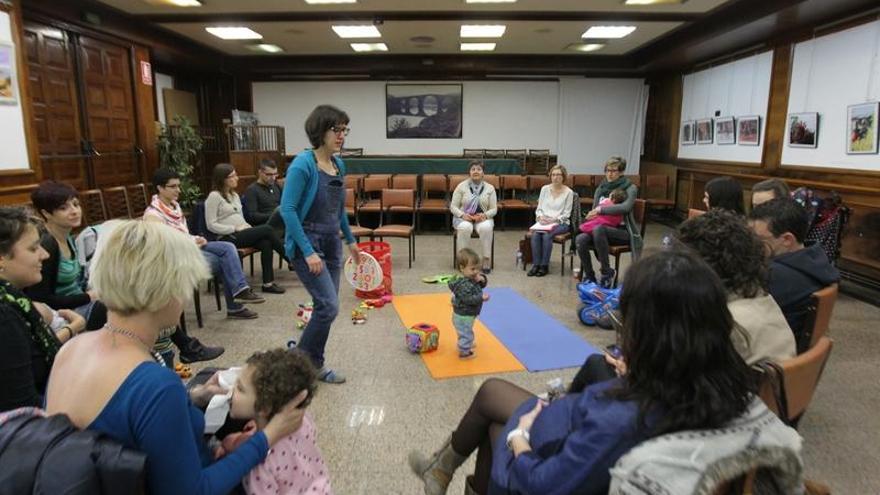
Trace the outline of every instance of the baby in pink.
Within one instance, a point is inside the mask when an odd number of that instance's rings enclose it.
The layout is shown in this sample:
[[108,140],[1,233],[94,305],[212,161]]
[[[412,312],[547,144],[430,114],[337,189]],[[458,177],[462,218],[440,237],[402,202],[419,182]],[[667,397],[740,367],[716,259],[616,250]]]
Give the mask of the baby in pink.
[[[222,451],[228,453],[268,423],[272,416],[299,393],[306,389],[309,393],[300,407],[306,408],[316,389],[316,372],[308,357],[300,352],[278,349],[265,352],[258,352],[249,358],[236,383],[230,407],[230,417],[237,419],[252,419],[241,433],[227,435],[222,442]],[[263,463],[251,470],[247,477],[243,479],[243,485],[248,495],[278,494],[288,495],[305,494],[323,494],[332,495],[329,473],[317,444],[317,434],[315,424],[307,412],[301,426],[296,432],[276,442],[269,451]]]
[[[618,227],[623,221],[623,215],[607,215],[599,214],[593,218],[582,223],[579,228],[582,233],[592,233],[598,226],[605,225],[613,227]],[[626,198],[626,192],[622,189],[615,189],[610,193],[609,197],[600,200],[599,207],[622,203]]]

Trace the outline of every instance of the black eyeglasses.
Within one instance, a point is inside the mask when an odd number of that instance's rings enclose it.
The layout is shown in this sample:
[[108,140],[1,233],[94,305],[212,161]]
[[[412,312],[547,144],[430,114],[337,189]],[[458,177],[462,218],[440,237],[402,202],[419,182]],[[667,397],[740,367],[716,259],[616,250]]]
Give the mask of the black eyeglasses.
[[615,168],[606,168],[603,170],[607,173],[620,173],[621,171],[619,169]]
[[348,135],[351,129],[349,127],[341,126],[334,126],[329,129],[332,131],[336,134],[340,134],[340,133],[346,136]]

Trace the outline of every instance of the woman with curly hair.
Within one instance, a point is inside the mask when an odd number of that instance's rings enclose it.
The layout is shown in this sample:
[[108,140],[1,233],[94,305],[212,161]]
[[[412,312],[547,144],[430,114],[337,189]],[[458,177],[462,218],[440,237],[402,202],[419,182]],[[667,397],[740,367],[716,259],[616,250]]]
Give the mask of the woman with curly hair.
[[764,359],[780,361],[794,357],[796,353],[794,336],[779,306],[767,292],[768,276],[768,267],[763,244],[740,216],[724,209],[712,209],[707,213],[684,222],[679,228],[677,237],[680,242],[692,249],[710,265],[721,279],[728,293],[728,307],[736,323],[732,338],[737,349],[749,365]]

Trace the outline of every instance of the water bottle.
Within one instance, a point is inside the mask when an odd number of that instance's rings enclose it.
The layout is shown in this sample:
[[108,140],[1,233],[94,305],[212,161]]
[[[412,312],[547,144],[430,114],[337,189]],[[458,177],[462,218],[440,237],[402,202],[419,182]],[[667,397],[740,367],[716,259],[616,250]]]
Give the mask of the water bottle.
[[521,268],[522,266],[522,252],[519,250],[517,250],[515,264],[516,268]]
[[565,394],[565,388],[563,380],[559,377],[555,377],[546,383],[547,393],[547,399],[549,403],[561,397]]

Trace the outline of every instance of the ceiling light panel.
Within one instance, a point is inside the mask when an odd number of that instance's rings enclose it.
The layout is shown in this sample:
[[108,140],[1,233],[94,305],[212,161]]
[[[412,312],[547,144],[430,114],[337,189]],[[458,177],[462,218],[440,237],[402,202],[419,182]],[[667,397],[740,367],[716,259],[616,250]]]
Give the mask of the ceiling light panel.
[[388,46],[384,43],[351,43],[350,45],[355,52],[367,52],[380,51],[384,52],[388,51]]
[[636,30],[636,26],[592,26],[582,34],[582,38],[597,39],[617,39],[622,38],[630,34]]
[[463,38],[499,38],[503,36],[506,30],[506,25],[462,25],[460,29],[460,36]]
[[605,43],[574,43],[567,46],[567,50],[587,53],[588,52],[593,52],[601,49],[605,47]]
[[169,5],[181,7],[201,7],[203,3],[199,0],[146,0],[146,4],[147,3],[154,5]]
[[352,38],[377,38],[381,37],[381,34],[375,25],[335,25],[331,27],[335,33],[341,38],[347,39]]
[[625,0],[625,5],[659,5],[682,4],[686,0]]
[[239,40],[262,39],[262,35],[246,27],[230,26],[215,26],[213,27],[206,27],[205,30],[209,33],[219,38],[226,40]]
[[352,4],[357,3],[357,0],[305,0],[305,3],[312,5],[317,4]]
[[518,0],[465,0],[465,3],[470,4],[476,4],[501,3],[514,3]]
[[460,51],[494,51],[496,47],[496,43],[460,43]]
[[273,44],[268,44],[264,43],[262,44],[249,45],[248,48],[255,51],[259,51],[269,53],[279,53],[284,51],[280,46]]

